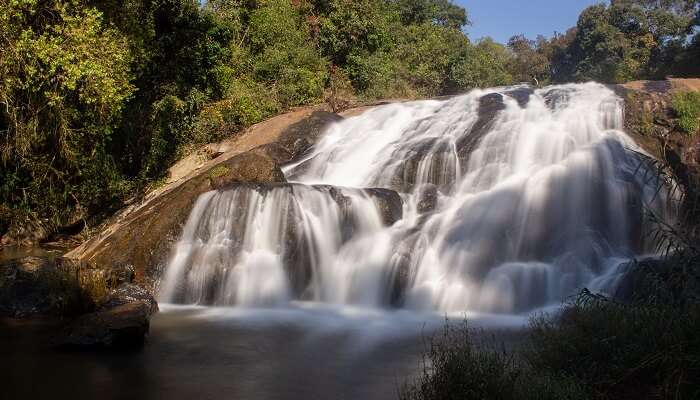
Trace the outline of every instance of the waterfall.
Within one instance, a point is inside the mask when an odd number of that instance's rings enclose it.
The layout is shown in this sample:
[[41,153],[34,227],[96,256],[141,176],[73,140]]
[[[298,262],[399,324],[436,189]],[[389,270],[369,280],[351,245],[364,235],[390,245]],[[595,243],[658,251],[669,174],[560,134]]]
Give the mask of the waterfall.
[[448,99],[389,104],[331,125],[309,156],[283,169],[291,184],[236,186],[227,190],[205,193],[199,198],[174,249],[161,286],[161,301],[184,303],[256,306],[282,305],[296,299],[330,303],[402,307],[418,310],[518,313],[555,303],[585,287],[602,291],[614,290],[620,264],[652,251],[645,234],[651,228],[643,216],[645,207],[671,219],[654,173],[646,173],[633,140],[623,132],[623,102],[611,90],[597,83],[555,86],[535,90],[522,86],[474,91]]

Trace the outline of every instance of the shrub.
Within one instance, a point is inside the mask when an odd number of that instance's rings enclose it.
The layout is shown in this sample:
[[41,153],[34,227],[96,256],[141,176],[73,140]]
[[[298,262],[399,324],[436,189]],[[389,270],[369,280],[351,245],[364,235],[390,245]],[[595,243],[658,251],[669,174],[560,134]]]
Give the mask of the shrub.
[[250,79],[240,78],[233,80],[229,88],[229,93],[225,99],[207,104],[201,111],[197,117],[194,126],[194,143],[201,144],[215,142],[239,132],[244,128],[259,122],[268,117],[280,111],[281,106],[267,87]]
[[423,371],[417,380],[404,388],[400,395],[400,399],[407,400],[477,399],[502,400],[510,399],[567,400],[588,399],[586,391],[575,381],[556,372],[541,373],[531,369],[505,350],[488,343],[476,343],[475,332],[469,329],[466,322],[462,325],[454,328],[447,323],[442,334],[433,338],[425,356]]
[[636,395],[640,398],[650,398],[654,393],[663,398],[696,398],[700,393],[700,339],[697,335],[700,325],[700,309],[697,305],[682,309],[666,305],[644,304],[621,304],[602,297],[584,293],[566,307],[555,317],[540,316],[533,319],[530,325],[531,346],[525,351],[525,358],[535,370],[568,375],[595,391],[599,398],[617,398]]
[[687,133],[691,134],[697,132],[700,128],[700,92],[681,92],[673,95],[672,100],[672,107],[674,111],[679,119],[678,123],[681,129]]
[[356,101],[353,87],[351,82],[347,75],[340,68],[332,67],[330,71],[329,84],[326,96],[326,101],[330,106],[333,112],[340,112],[345,110],[351,106]]
[[126,37],[103,21],[102,14],[93,8],[83,6],[77,1],[56,1],[43,2],[27,1],[2,2],[0,6],[0,36],[4,44],[0,47],[0,180],[0,200],[21,219],[20,211],[31,211],[49,230],[74,221],[100,209],[107,202],[124,195],[126,185],[108,149],[125,103],[133,94],[130,45]]

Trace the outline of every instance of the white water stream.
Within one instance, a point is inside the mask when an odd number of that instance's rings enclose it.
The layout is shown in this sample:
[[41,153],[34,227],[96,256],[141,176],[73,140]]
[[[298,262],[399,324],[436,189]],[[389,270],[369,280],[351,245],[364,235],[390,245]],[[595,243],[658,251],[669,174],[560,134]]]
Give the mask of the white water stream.
[[[527,102],[518,102],[513,92],[526,93],[528,88],[500,88],[474,92],[444,100],[422,101],[381,106],[332,125],[307,158],[284,169],[292,185],[242,185],[225,191],[205,193],[196,203],[173,254],[161,286],[161,301],[172,303],[259,306],[279,306],[297,299],[328,303],[383,307],[392,306],[422,311],[520,313],[555,304],[584,287],[599,291],[613,291],[619,276],[618,265],[650,251],[643,238],[649,227],[643,217],[643,205],[665,215],[665,199],[657,194],[657,183],[641,167],[635,143],[623,132],[623,102],[612,91],[601,85],[593,83],[550,87],[534,91]],[[370,191],[366,188],[389,188],[401,194],[400,219],[386,217],[398,202],[391,191]]]

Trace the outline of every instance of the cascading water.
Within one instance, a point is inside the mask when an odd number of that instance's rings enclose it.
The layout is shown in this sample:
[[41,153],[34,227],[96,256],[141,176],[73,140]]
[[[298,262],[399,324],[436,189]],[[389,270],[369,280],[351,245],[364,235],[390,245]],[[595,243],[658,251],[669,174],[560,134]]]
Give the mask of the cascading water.
[[584,286],[603,291],[614,289],[619,264],[648,251],[643,234],[648,230],[642,214],[646,206],[667,217],[665,199],[658,194],[658,183],[645,174],[633,141],[623,131],[623,103],[612,91],[601,85],[591,83],[550,87],[533,91],[525,86],[477,91],[445,100],[432,100],[381,106],[331,126],[307,158],[284,168],[291,185],[241,185],[224,191],[204,193],[196,203],[166,271],[160,297],[168,302],[257,306],[281,304],[297,299],[331,303],[405,307],[416,310],[522,312],[558,302]]

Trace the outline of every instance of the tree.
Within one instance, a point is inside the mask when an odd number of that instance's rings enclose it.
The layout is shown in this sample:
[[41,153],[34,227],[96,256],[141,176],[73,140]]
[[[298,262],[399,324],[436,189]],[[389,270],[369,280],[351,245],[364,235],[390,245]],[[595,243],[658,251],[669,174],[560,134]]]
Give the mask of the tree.
[[0,201],[16,211],[31,210],[36,217],[53,226],[74,221],[124,193],[124,181],[107,150],[125,103],[134,91],[130,69],[131,60],[127,39],[117,31],[103,24],[101,13],[94,9],[82,7],[78,1],[64,0],[46,1],[17,0],[0,4],[0,110]]
[[460,29],[465,26],[470,24],[465,9],[459,6],[454,4],[449,0],[395,0],[403,24],[406,25],[432,23],[446,27],[456,29]]
[[463,58],[452,66],[450,73],[451,86],[462,90],[466,89],[479,87],[481,88],[506,85],[513,83],[513,77],[508,70],[508,66],[511,56],[505,46],[495,42],[490,38],[481,39],[481,40],[467,52]]
[[538,85],[548,83],[550,75],[550,60],[546,53],[547,41],[544,37],[538,37],[537,41],[529,40],[523,35],[519,35],[509,38],[508,47],[514,56],[509,67],[511,73],[516,81],[521,82],[530,82]]
[[555,81],[584,80],[592,79],[607,82],[622,82],[635,79],[659,79],[668,74],[687,74],[696,69],[688,66],[696,64],[687,56],[694,50],[690,36],[698,25],[698,0],[612,0],[610,5],[600,4],[587,8],[581,13],[575,31],[568,32],[566,36],[558,39],[558,49],[551,54],[552,75]]

